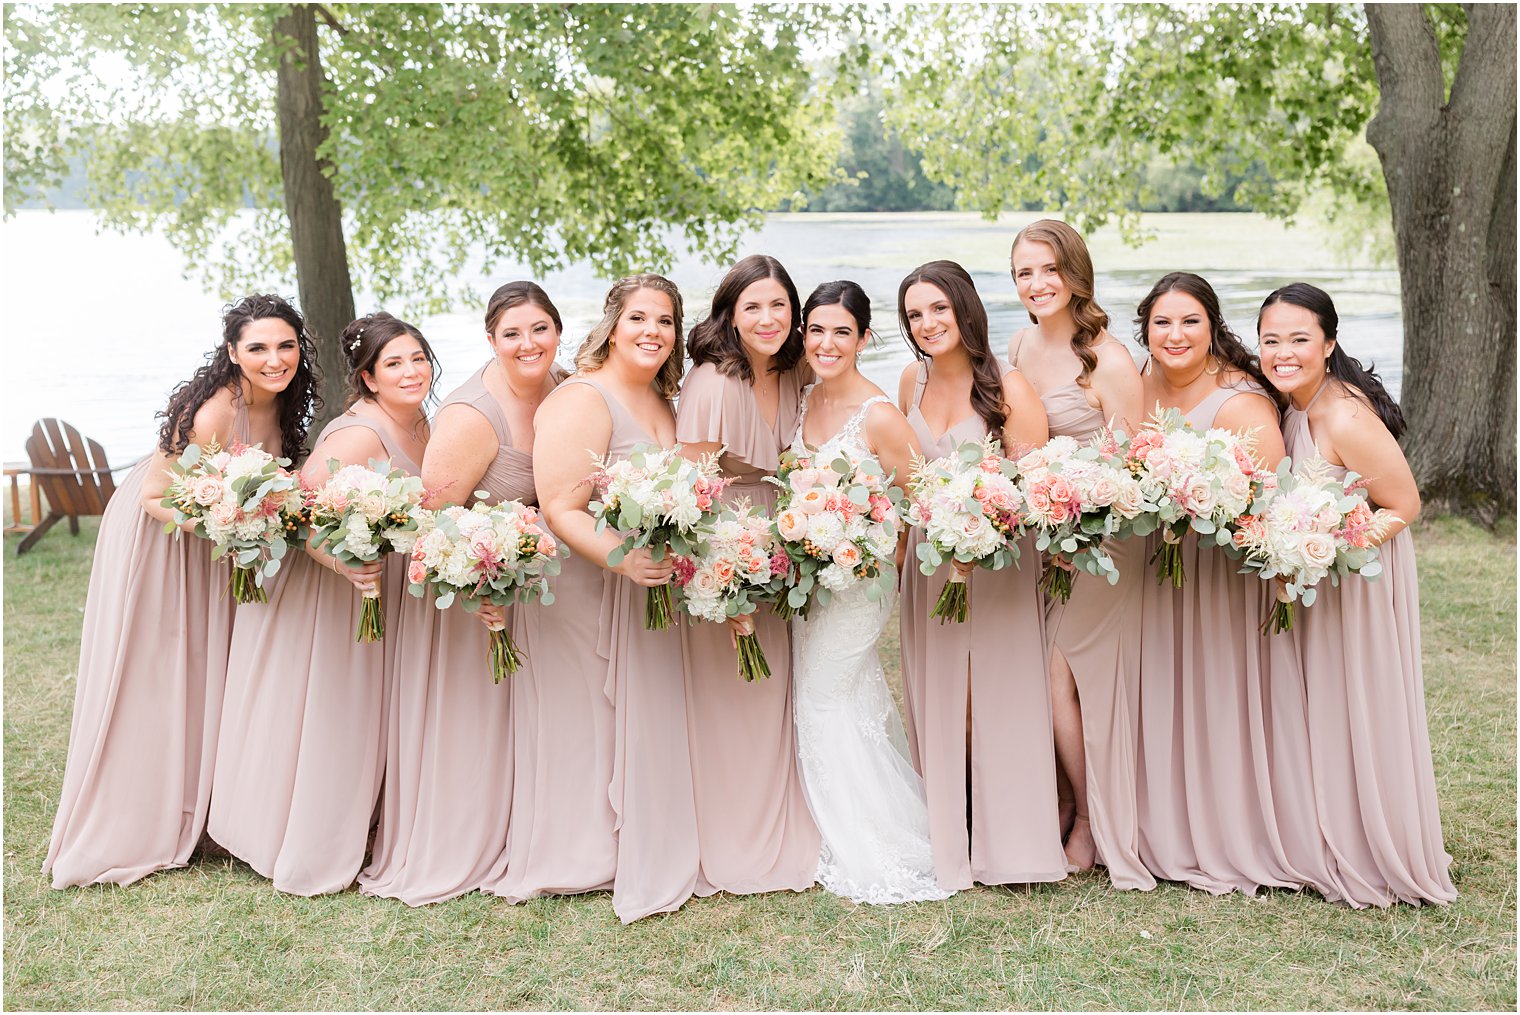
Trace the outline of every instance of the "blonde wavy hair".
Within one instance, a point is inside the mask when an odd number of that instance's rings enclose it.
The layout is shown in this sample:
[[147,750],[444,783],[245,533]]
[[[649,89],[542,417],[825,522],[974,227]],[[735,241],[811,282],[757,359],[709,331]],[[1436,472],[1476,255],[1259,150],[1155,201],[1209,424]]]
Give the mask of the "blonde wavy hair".
[[[1071,348],[1082,364],[1076,384],[1086,388],[1092,371],[1097,368],[1098,360],[1093,347],[1110,321],[1109,316],[1094,299],[1094,271],[1089,251],[1081,235],[1065,222],[1053,219],[1041,219],[1019,230],[1010,249],[1010,265],[1013,252],[1022,242],[1038,242],[1050,246],[1055,253],[1056,267],[1071,294],[1070,306],[1076,329],[1071,340]],[[1031,312],[1030,323],[1039,323]]]
[[685,351],[682,297],[676,285],[664,277],[650,272],[624,277],[613,284],[604,301],[604,316],[592,329],[576,353],[574,362],[577,372],[593,372],[601,368],[609,356],[612,334],[632,295],[640,289],[649,289],[665,294],[670,300],[673,308],[675,339],[672,351],[655,378],[655,386],[663,398],[671,401],[678,394],[684,370]]

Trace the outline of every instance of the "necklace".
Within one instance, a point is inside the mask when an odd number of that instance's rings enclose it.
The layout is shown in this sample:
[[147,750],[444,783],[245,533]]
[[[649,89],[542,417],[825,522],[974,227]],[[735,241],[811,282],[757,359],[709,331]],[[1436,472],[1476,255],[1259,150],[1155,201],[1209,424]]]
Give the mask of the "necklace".
[[418,412],[416,421],[409,429],[403,421],[397,420],[378,397],[372,400],[386,418],[402,433],[408,435],[414,442],[421,439],[419,431],[426,423],[426,418],[422,413]]

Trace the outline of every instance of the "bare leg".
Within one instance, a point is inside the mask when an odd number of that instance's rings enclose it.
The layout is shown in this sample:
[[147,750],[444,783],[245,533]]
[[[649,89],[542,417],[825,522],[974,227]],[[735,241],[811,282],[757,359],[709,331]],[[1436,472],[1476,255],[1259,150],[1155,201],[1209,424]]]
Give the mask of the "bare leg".
[[1096,861],[1096,849],[1089,824],[1086,787],[1085,752],[1080,704],[1072,670],[1058,650],[1052,650],[1050,672],[1056,753],[1059,766],[1071,786],[1075,818],[1064,848],[1068,863],[1082,870],[1090,869]]

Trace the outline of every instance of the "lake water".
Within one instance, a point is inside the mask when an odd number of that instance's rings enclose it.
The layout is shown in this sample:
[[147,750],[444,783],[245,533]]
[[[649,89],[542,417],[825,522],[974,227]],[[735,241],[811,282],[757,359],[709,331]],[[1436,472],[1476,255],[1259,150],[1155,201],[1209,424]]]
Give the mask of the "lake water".
[[[63,418],[103,444],[112,463],[125,463],[151,450],[157,430],[155,418],[173,387],[192,373],[218,338],[221,299],[184,276],[184,259],[161,236],[98,234],[91,211],[22,211],[1,226],[6,380],[0,452],[7,461],[25,459],[24,442],[34,420],[48,415]],[[1092,237],[1098,301],[1110,312],[1114,333],[1129,342],[1135,306],[1157,277],[1173,269],[1197,270],[1214,284],[1232,327],[1253,347],[1255,311],[1268,291],[1296,278],[1315,282],[1336,297],[1345,347],[1363,360],[1373,359],[1394,394],[1399,390],[1402,335],[1396,271],[1339,267],[1319,236],[1307,227],[1289,229],[1252,215],[1149,215],[1157,239],[1138,248],[1125,247],[1106,231]],[[878,339],[863,363],[863,370],[890,393],[910,354],[899,333],[894,302],[901,277],[917,264],[939,257],[957,260],[969,269],[988,308],[995,350],[1005,354],[1008,336],[1027,321],[1007,272],[1008,246],[1018,227],[1036,216],[1021,214],[990,223],[970,214],[927,213],[878,215],[775,215],[743,243],[741,253],[770,252],[788,266],[803,298],[820,282],[849,277],[870,293]],[[441,361],[440,396],[462,381],[487,355],[480,307],[417,320]],[[608,282],[579,265],[539,279],[560,308],[566,327],[559,360],[566,362],[596,319]],[[669,275],[686,294],[688,326],[701,315],[726,266],[685,257]],[[481,293],[527,272],[507,265],[486,278],[464,278]],[[295,286],[288,281],[278,289],[294,296]],[[360,313],[375,308],[359,298]]]

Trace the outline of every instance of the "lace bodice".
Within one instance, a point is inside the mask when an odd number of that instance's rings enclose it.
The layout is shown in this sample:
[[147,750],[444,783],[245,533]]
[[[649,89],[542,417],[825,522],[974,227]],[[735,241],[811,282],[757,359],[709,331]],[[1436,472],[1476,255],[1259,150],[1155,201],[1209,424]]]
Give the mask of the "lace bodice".
[[860,458],[875,457],[864,437],[863,428],[867,412],[875,404],[892,402],[886,395],[877,395],[866,399],[840,429],[817,448],[809,449],[804,440],[803,433],[812,390],[816,387],[818,382],[814,382],[804,389],[796,427],[791,444],[791,450],[797,453],[813,449],[820,457],[828,457],[843,451]]

